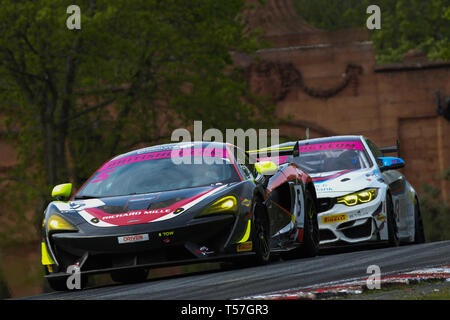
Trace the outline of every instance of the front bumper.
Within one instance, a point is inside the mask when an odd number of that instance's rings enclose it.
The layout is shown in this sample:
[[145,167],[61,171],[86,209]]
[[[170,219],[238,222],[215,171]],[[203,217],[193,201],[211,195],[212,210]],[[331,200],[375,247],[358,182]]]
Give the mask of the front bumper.
[[169,266],[169,265],[209,261],[231,257],[236,253],[235,245],[226,243],[235,228],[236,218],[230,215],[219,215],[209,217],[194,219],[187,223],[169,228],[170,224],[149,223],[123,227],[105,228],[101,230],[102,234],[96,234],[90,230],[75,232],[65,232],[50,234],[48,241],[55,259],[55,264],[50,266],[48,277],[56,277],[67,276],[66,269],[72,265],[78,265],[82,274],[98,273],[121,269]]
[[330,210],[320,213],[318,217],[320,236],[320,246],[362,243],[360,242],[383,240],[384,237],[381,231],[386,224],[386,217],[384,213],[384,203],[379,195],[378,198],[369,203],[357,205],[352,207],[341,204],[335,204]]

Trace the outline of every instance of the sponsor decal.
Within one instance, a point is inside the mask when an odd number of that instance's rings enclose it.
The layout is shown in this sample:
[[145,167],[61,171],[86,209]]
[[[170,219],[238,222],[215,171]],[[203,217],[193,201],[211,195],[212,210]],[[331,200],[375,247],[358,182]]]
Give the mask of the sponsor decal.
[[227,185],[222,185],[198,194],[192,197],[178,201],[170,206],[165,208],[141,210],[138,210],[114,214],[109,214],[98,208],[92,207],[86,208],[78,212],[85,220],[93,225],[101,227],[110,227],[124,225],[128,225],[160,221],[176,217],[179,213],[184,212],[211,195],[220,191],[227,187]]
[[148,234],[137,234],[139,235],[134,235],[124,236],[118,237],[118,242],[119,244],[130,243],[140,242],[149,240],[149,238]]
[[325,184],[321,185],[319,185],[315,184],[316,193],[317,192],[331,192],[335,189],[334,188],[330,186]]
[[174,231],[163,231],[158,233],[158,236],[163,243],[168,244],[172,242],[174,235]]
[[252,241],[246,241],[248,242],[241,243],[237,245],[237,252],[242,252],[251,251],[252,249]]
[[160,214],[165,213],[169,213],[173,210],[169,209],[157,209],[153,210],[142,210],[132,211],[125,213],[114,214],[108,215],[103,217],[102,220],[106,220],[122,218],[127,217],[134,217],[143,215]]
[[299,145],[299,152],[319,151],[322,150],[330,150],[347,149],[364,150],[362,143],[359,141],[339,141],[341,142],[319,143],[317,144]]
[[174,235],[174,231],[168,231],[164,232],[160,232],[158,235],[159,237],[163,237],[172,236]]
[[245,198],[243,199],[241,198],[242,201],[241,202],[242,205],[246,207],[249,207],[251,203],[251,201],[249,199]]
[[325,182],[325,181],[336,178],[342,175],[352,171],[356,169],[348,169],[350,170],[345,170],[332,175],[330,175],[322,177],[317,177],[312,179],[312,181],[315,183],[313,184],[320,183]]
[[346,213],[342,213],[344,214],[337,214],[326,216],[321,217],[322,223],[334,223],[338,222],[347,221],[348,219],[348,217]]
[[227,154],[225,149],[207,148],[195,148],[193,149],[179,149],[146,153],[130,156],[125,157],[110,161],[101,167],[98,171],[102,171],[133,163],[138,162],[151,160],[164,159],[176,157],[183,157],[188,155],[193,156],[203,156],[216,157],[227,158]]

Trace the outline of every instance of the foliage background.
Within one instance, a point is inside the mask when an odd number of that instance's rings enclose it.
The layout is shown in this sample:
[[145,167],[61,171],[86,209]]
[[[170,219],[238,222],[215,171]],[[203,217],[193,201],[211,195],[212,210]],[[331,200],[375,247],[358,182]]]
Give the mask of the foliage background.
[[[233,65],[232,52],[237,51],[251,55],[262,45],[254,32],[245,32],[241,14],[247,5],[245,0],[212,1],[208,0],[66,0],[56,1],[0,0],[0,114],[7,140],[17,152],[17,162],[14,168],[0,175],[0,201],[1,205],[0,242],[3,257],[7,251],[25,250],[24,243],[38,243],[43,212],[50,199],[50,191],[54,185],[70,181],[76,190],[101,164],[115,155],[146,145],[152,145],[170,141],[170,134],[174,128],[192,126],[193,120],[202,120],[204,128],[214,127],[218,129],[259,127],[268,128],[273,124],[271,117],[261,117],[271,113],[273,107],[267,98],[252,95],[239,69]],[[81,30],[67,30],[67,6],[77,4],[81,9]]]
[[[244,34],[240,14],[245,7],[245,0],[218,1],[202,0],[183,1],[179,0],[86,0],[76,2],[82,8],[81,30],[67,30],[66,25],[66,9],[73,1],[23,1],[1,0],[0,23],[0,110],[9,141],[18,153],[18,164],[2,178],[1,182],[8,185],[0,195],[4,208],[2,215],[5,223],[0,226],[0,239],[4,244],[8,241],[24,241],[26,226],[33,225],[38,231],[43,210],[48,202],[51,188],[55,185],[70,180],[76,189],[107,159],[144,144],[149,145],[170,141],[170,134],[173,129],[192,125],[193,120],[202,120],[203,126],[221,129],[237,127],[244,129],[261,125],[270,126],[271,117],[260,117],[271,112],[272,107],[265,99],[251,94],[238,68],[232,65],[231,52],[236,51],[252,54],[261,46],[254,33]],[[34,206],[34,214],[28,212]],[[22,201],[7,201],[14,198]]]
[[418,49],[426,53],[430,60],[450,61],[450,2],[446,0],[343,0],[336,1],[323,0],[292,0],[293,4],[302,16],[311,24],[316,27],[327,30],[336,30],[348,28],[365,28],[367,19],[366,8],[370,5],[379,5],[381,12],[381,29],[370,31],[376,54],[376,63],[389,63],[402,61],[403,55],[411,49]]
[[[275,119],[263,115],[271,114],[273,107],[267,98],[252,95],[238,68],[233,66],[231,52],[236,51],[252,54],[265,45],[258,40],[257,33],[244,33],[245,26],[240,16],[247,3],[243,0],[58,0],[0,0],[0,115],[9,141],[17,151],[17,165],[9,172],[0,176],[0,254],[0,297],[11,294],[3,281],[2,266],[10,260],[5,248],[15,252],[19,263],[13,266],[19,278],[22,274],[38,275],[35,280],[32,275],[24,281],[36,281],[41,288],[42,270],[29,266],[29,260],[19,260],[27,251],[23,242],[37,242],[43,209],[48,202],[51,186],[71,180],[77,188],[99,165],[112,156],[140,146],[168,142],[173,128],[190,126],[193,120],[202,120],[204,128],[268,128],[276,126]],[[448,0],[292,0],[302,17],[316,27],[328,30],[365,27],[367,18],[366,7],[375,3],[381,7],[381,30],[370,31],[374,43],[377,63],[388,63],[401,61],[405,53],[412,49],[421,49],[432,60],[450,60],[450,9]],[[426,186],[421,194],[422,209],[428,241],[450,239],[450,208],[439,200],[439,190]],[[71,31],[66,28],[66,7],[77,3],[82,9],[82,31]],[[39,246],[31,248],[39,253]],[[448,171],[443,178],[449,179]]]

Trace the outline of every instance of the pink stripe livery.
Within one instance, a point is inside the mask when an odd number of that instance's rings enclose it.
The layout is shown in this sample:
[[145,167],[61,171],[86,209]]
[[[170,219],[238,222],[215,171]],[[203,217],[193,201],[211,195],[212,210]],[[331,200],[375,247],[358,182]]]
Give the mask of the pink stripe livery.
[[299,148],[299,152],[305,152],[314,151],[327,150],[348,149],[360,150],[364,150],[362,143],[359,141],[341,141],[339,142],[322,143],[316,144],[304,145],[300,145]]

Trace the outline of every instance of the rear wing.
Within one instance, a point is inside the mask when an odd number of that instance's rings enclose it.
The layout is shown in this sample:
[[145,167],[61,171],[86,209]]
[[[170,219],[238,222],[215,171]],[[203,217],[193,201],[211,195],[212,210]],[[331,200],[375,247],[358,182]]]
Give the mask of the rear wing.
[[395,146],[391,146],[379,148],[382,153],[384,154],[393,153],[397,153],[400,158],[400,143],[398,139],[397,138],[396,144]]
[[284,156],[291,155],[295,157],[299,156],[299,142],[297,141],[294,146],[281,147],[273,146],[257,150],[252,150],[246,151],[247,154],[251,156],[259,159],[262,158],[276,156]]

